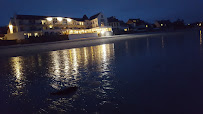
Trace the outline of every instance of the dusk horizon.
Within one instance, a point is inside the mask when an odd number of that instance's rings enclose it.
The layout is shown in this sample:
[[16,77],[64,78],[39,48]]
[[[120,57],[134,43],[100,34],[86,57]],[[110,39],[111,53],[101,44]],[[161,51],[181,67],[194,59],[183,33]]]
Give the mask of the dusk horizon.
[[[152,2],[147,0],[143,1],[132,1],[128,0],[124,2],[120,1],[105,1],[99,2],[101,1],[91,1],[85,3],[81,1],[65,1],[61,0],[56,2],[57,1],[41,1],[37,0],[33,1],[25,1],[23,0],[19,1],[11,0],[9,1],[3,1],[2,7],[0,7],[1,11],[7,11],[0,13],[2,17],[1,19],[0,26],[4,26],[8,25],[10,18],[15,14],[29,15],[60,16],[80,18],[85,14],[89,17],[100,12],[104,13],[107,17],[114,16],[120,20],[126,21],[131,18],[139,18],[148,22],[153,23],[157,20],[165,20],[170,19],[168,20],[174,21],[178,19],[183,19],[186,24],[198,21],[203,21],[203,16],[199,14],[203,14],[203,10],[201,10],[201,4],[203,4],[203,1],[190,2],[189,0],[185,1],[181,0],[175,1],[161,1],[157,0]],[[33,5],[27,5],[31,3]]]

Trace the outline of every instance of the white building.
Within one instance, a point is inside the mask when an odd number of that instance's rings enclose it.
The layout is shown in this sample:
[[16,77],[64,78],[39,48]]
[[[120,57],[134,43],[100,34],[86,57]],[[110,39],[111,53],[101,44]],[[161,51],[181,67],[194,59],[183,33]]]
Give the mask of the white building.
[[[111,35],[112,31],[112,28],[108,26],[108,21],[106,17],[101,13],[97,13],[99,14],[94,15],[89,18],[85,15],[81,18],[62,17],[54,16],[46,16],[26,15],[14,15],[14,17],[10,19],[9,25],[9,29],[5,37],[8,40],[20,40],[31,37],[38,37],[42,35],[56,35],[54,34],[61,35],[65,35],[78,34],[78,37],[88,36],[92,37],[91,36],[92,33],[95,38],[95,34],[98,36],[102,36]],[[84,35],[87,34],[89,35]]]

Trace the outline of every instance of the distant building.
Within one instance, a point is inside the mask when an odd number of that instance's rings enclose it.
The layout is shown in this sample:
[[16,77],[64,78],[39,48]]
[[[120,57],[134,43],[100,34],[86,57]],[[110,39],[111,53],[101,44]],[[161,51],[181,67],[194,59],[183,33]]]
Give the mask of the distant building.
[[136,31],[145,31],[149,26],[149,24],[142,20],[138,19],[129,19],[127,22],[127,23],[130,27],[131,30]]
[[189,26],[196,27],[196,28],[199,27],[203,27],[203,22],[197,22],[189,24],[188,23]]
[[108,18],[108,23],[110,27],[111,25],[112,29],[120,29],[120,21],[113,16]]
[[93,28],[97,27],[101,27],[108,26],[108,21],[106,17],[101,13],[98,13],[98,14],[91,16],[89,20],[91,23],[91,27]]
[[97,13],[99,14],[94,15],[89,18],[85,15],[81,18],[62,17],[54,16],[47,16],[27,15],[14,15],[14,17],[10,19],[9,25],[9,29],[6,36],[4,36],[8,39],[14,40],[15,39],[19,39],[17,40],[28,38],[32,36],[37,37],[43,35],[49,35],[47,34],[55,35],[53,34],[62,35],[81,34],[97,34],[101,36],[110,35],[111,31],[112,33],[112,28],[108,26],[108,21],[106,17],[101,13]]
[[155,21],[155,23],[154,23],[156,28],[167,28],[172,27],[172,22],[171,24],[170,20],[158,20],[160,21]]
[[129,27],[128,24],[123,21],[121,21],[119,20],[120,25],[120,29],[125,32],[129,31]]
[[111,26],[115,34],[121,34],[125,31],[128,31],[129,29],[128,25],[122,21],[121,21],[117,19],[113,16],[108,18],[108,22],[109,26]]

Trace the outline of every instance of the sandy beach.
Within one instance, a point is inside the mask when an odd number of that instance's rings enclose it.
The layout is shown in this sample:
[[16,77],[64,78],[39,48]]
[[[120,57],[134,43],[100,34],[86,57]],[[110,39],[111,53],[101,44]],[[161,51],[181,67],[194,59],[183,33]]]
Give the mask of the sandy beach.
[[115,35],[110,37],[92,38],[85,38],[74,40],[69,40],[52,42],[42,43],[27,44],[19,45],[5,46],[1,46],[0,49],[1,55],[0,53],[0,58],[10,57],[17,56],[26,55],[36,53],[40,53],[50,51],[66,49],[74,48],[85,47],[91,46],[98,45],[106,43],[111,43],[122,40],[137,38],[143,38],[161,35],[178,34],[182,32],[172,32],[170,33],[160,33],[142,34],[144,33],[139,34],[135,34],[119,35]]

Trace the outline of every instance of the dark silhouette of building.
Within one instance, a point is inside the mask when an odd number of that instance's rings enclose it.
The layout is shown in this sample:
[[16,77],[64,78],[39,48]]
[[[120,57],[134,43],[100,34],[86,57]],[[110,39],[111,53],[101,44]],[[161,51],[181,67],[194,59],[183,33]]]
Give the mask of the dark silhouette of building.
[[158,28],[169,28],[173,26],[173,25],[170,20],[158,20],[160,21],[155,21],[155,23],[154,23],[157,29]]
[[113,32],[114,30],[114,34],[121,34],[128,31],[129,29],[128,25],[122,21],[117,19],[117,18],[114,17],[116,16],[112,16],[106,19],[108,19],[108,23],[110,27],[111,25]]
[[150,24],[140,19],[130,19],[127,21],[127,25],[128,24],[131,31],[145,31],[149,28]]

